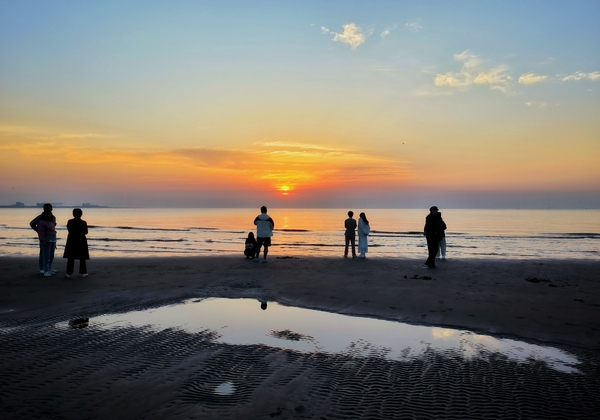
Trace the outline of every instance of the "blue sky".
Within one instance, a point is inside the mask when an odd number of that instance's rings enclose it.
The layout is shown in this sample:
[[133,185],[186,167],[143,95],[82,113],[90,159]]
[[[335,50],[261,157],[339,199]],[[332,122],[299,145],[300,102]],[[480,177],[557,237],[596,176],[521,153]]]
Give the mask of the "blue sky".
[[[42,201],[42,191],[28,187],[38,170],[40,158],[48,159],[62,188],[50,192],[64,201],[99,201],[122,206],[128,200],[137,205],[203,205],[201,200],[189,198],[201,194],[212,204],[237,205],[256,197],[289,205],[342,206],[360,193],[373,205],[396,206],[390,195],[401,194],[416,206],[429,199],[455,207],[466,201],[498,206],[498,193],[512,206],[527,202],[527,206],[598,206],[600,141],[600,48],[599,1],[428,1],[241,2],[237,1],[122,2],[22,1],[0,3],[0,146],[4,151],[0,188],[1,201]],[[240,180],[250,177],[257,188],[239,190]],[[104,174],[119,185],[101,185],[93,180]],[[133,160],[127,156],[147,156],[146,162]],[[55,155],[40,154],[39,150],[55,150]]]

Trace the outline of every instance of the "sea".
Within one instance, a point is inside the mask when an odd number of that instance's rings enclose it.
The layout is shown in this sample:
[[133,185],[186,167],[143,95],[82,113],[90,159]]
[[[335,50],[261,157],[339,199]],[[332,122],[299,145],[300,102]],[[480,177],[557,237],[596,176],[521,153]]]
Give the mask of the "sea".
[[[91,257],[146,257],[236,255],[243,256],[244,242],[249,232],[255,232],[254,219],[260,212],[256,208],[83,208],[83,219],[87,221],[89,228],[88,240]],[[600,210],[441,209],[443,218],[447,225],[447,258],[538,259],[575,259],[600,260]],[[268,213],[275,220],[275,229],[270,252],[271,257],[325,256],[330,257],[342,256],[344,248],[344,223],[349,209],[303,209],[271,208]],[[371,225],[368,258],[425,258],[427,253],[423,229],[427,210],[413,209],[352,209],[356,216],[364,211]],[[37,236],[28,223],[40,213],[42,209],[30,208],[0,208],[0,256],[37,256],[39,251]],[[67,235],[66,224],[72,216],[70,208],[54,208],[58,235],[57,256],[64,247]]]

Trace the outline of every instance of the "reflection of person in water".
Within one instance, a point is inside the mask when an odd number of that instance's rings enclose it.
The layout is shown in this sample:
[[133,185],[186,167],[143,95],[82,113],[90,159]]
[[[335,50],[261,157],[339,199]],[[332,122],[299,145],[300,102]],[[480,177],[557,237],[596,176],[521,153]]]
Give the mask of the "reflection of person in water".
[[266,310],[267,308],[267,301],[261,301],[261,305],[260,306],[262,310]]

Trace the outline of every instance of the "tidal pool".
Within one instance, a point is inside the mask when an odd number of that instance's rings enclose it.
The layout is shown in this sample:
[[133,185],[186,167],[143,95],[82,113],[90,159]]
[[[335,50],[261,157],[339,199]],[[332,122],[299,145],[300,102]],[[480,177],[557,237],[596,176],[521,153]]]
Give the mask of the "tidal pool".
[[[372,356],[393,360],[408,361],[421,357],[428,352],[451,352],[465,358],[486,358],[493,354],[521,363],[540,361],[561,372],[580,373],[576,366],[580,363],[576,356],[558,348],[480,334],[457,329],[414,325],[393,321],[346,315],[281,305],[274,302],[263,302],[253,299],[208,298],[200,300],[189,300],[178,304],[120,314],[108,314],[90,319],[90,327],[108,329],[128,327],[147,328],[157,331],[173,328],[191,332],[211,331],[216,333],[215,341],[238,345],[261,345],[307,352],[342,353],[358,357]],[[230,390],[226,385],[221,392],[226,393]]]

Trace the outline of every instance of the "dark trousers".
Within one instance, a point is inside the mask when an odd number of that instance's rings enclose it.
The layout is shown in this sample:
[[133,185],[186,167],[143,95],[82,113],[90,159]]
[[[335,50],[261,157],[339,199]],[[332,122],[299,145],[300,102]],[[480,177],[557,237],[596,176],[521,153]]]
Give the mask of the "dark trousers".
[[[67,265],[66,273],[69,275],[72,275],[74,270],[74,265],[75,259],[71,258],[68,258]],[[86,260],[84,259],[80,259],[79,270],[79,274],[86,274],[87,272]]]
[[355,257],[356,257],[355,243],[355,237],[353,236],[354,237],[345,236],[345,247],[344,256],[348,256],[349,246],[351,243],[352,256]]
[[427,235],[426,236],[428,252],[428,258],[425,263],[427,265],[431,267],[435,267],[435,259],[438,251],[439,243],[439,236],[437,234]]

